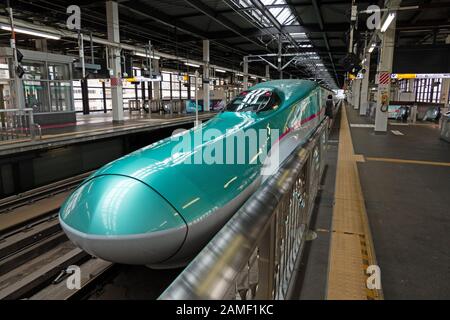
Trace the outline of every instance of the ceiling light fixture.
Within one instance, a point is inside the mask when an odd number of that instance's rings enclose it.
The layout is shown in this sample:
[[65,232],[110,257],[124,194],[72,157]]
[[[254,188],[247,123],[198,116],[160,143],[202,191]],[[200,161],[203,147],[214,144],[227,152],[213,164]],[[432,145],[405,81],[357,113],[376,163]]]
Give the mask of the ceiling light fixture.
[[187,62],[183,63],[188,66],[190,66],[198,68],[200,67],[200,65],[192,63]]
[[[60,40],[61,38],[61,36],[51,34],[38,31],[35,31],[30,29],[26,29],[18,27],[14,27],[14,31],[18,33],[22,33],[24,34],[36,36],[54,40]],[[11,31],[11,27],[6,25],[0,25],[0,29],[8,31]]]
[[394,19],[395,17],[395,12],[390,12],[392,13],[389,13],[381,28],[381,32],[384,33],[388,28]]
[[222,73],[226,73],[226,70],[220,69],[215,69],[216,72]]
[[137,56],[148,58],[150,57],[150,58],[158,60],[161,58],[158,56],[154,56],[156,55],[151,56],[148,54],[137,52],[133,53]]

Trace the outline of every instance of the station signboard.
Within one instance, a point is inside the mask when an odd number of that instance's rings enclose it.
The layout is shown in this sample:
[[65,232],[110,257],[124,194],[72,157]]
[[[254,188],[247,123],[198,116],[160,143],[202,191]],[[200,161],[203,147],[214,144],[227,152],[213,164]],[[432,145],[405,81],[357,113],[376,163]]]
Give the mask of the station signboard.
[[438,78],[450,78],[450,73],[431,73],[429,74],[391,74],[391,78],[400,80],[403,79],[419,79]]

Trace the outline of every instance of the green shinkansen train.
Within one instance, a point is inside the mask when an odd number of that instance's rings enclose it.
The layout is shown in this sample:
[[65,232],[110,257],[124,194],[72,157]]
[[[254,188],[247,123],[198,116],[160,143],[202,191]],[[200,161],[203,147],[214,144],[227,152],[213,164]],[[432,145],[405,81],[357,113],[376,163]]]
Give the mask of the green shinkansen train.
[[117,263],[146,265],[156,268],[170,268],[185,265],[199,252],[261,184],[284,160],[292,151],[308,139],[325,117],[325,104],[327,96],[333,93],[314,82],[305,80],[276,80],[258,84],[243,92],[227,105],[223,111],[207,122],[143,148],[106,165],[90,176],[70,195],[61,208],[59,218],[64,231],[75,244],[94,256]]

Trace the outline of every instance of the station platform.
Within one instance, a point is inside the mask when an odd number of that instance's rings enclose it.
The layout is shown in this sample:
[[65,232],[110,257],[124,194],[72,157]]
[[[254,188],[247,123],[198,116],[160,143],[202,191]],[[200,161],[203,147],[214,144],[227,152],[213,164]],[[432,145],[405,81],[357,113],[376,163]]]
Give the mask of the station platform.
[[[195,114],[133,114],[125,113],[124,118],[124,122],[120,124],[113,124],[111,113],[98,113],[100,114],[81,115],[77,115],[77,122],[63,125],[46,126],[42,127],[42,138],[38,138],[34,141],[26,140],[18,140],[0,141],[0,156],[35,150],[48,147],[58,147],[75,143],[91,141],[98,139],[107,138],[133,133],[156,130],[162,128],[185,124],[195,121]],[[216,114],[215,112],[199,112],[199,121],[208,120]]]
[[[326,171],[323,178],[310,228],[318,235],[316,239],[307,243],[297,287],[296,296],[300,299],[446,299],[450,298],[449,268],[450,262],[450,212],[448,208],[448,199],[450,192],[450,143],[439,139],[438,125],[431,123],[406,124],[391,122],[386,134],[375,134],[371,121],[359,115],[357,110],[345,105],[338,116],[330,136]],[[367,289],[368,265],[379,265],[381,278],[381,290]]]

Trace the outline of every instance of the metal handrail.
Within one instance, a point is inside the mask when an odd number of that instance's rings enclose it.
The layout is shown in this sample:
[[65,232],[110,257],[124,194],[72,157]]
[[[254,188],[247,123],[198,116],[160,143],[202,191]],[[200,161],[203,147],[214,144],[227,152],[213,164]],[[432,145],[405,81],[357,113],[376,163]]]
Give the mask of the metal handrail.
[[16,140],[29,139],[34,140],[36,137],[36,128],[39,132],[40,128],[36,126],[34,122],[33,109],[31,108],[26,108],[22,109],[0,109],[0,141],[11,140]]
[[22,109],[0,109],[0,113],[4,113],[17,112],[27,112],[31,111],[32,113],[33,109],[31,108],[26,108]]
[[328,134],[328,120],[326,118],[306,144],[296,149],[282,165],[279,171],[265,182],[248,200],[164,292],[158,299],[285,299],[291,296],[297,274],[296,270],[300,260],[321,176],[323,172]]

